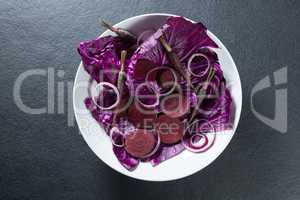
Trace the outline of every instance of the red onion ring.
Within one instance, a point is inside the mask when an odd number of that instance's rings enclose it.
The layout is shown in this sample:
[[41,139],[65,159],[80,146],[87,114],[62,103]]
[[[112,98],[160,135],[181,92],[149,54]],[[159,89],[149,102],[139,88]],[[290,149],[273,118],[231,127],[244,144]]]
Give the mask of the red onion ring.
[[113,105],[106,107],[105,107],[98,105],[97,101],[94,96],[93,98],[92,96],[92,99],[96,106],[102,110],[109,110],[115,108],[118,104],[120,100],[120,95],[119,91],[116,86],[108,82],[101,82],[97,84],[95,88],[96,90],[99,87],[107,86],[113,89],[117,96],[117,100],[116,101]]
[[[137,45],[139,45],[149,38],[150,36],[156,32],[154,29],[151,29],[143,31],[138,37],[137,40]],[[147,36],[149,37],[144,37]]]
[[[201,77],[205,75],[207,72],[209,68],[210,64],[209,58],[204,54],[202,53],[196,53],[192,55],[189,59],[187,65],[188,70],[190,74],[197,77]],[[199,74],[194,73],[191,68],[191,66],[192,60],[196,57],[198,56],[203,57],[207,60],[208,66],[205,71]]]
[[201,153],[205,152],[213,146],[216,139],[216,133],[214,133],[213,136],[214,136],[212,142],[207,146],[201,149],[197,150],[197,153]]
[[[202,134],[204,133],[197,133],[191,136],[190,138],[186,139],[183,136],[182,139],[182,143],[185,148],[190,151],[196,153],[201,153],[205,152],[212,147],[216,139],[216,135],[214,127],[208,122],[208,126],[209,124],[213,129],[213,137],[210,141],[207,135],[211,133]],[[201,145],[195,145],[195,143],[193,141],[196,136],[200,136],[205,139],[204,143]],[[195,122],[199,122],[197,120],[190,125],[189,126],[189,127],[195,123]],[[188,127],[184,135],[185,136],[187,131],[188,131]],[[200,125],[203,126],[204,124]],[[201,127],[200,128],[201,130]]]
[[209,143],[205,144],[207,145],[201,148],[197,148],[193,146],[190,146],[190,144],[186,144],[186,142],[184,142],[182,143],[186,149],[192,152],[197,153],[201,153],[205,152],[212,147],[214,143],[216,138],[216,134],[214,134],[214,136],[210,144],[208,146],[207,144]]
[[[221,98],[222,95],[220,93],[218,84],[215,84],[215,83],[211,81],[212,82],[204,82],[202,87],[203,87],[207,86],[206,93],[205,95],[201,94],[202,95],[198,95],[198,98],[202,98],[204,100],[209,99],[212,101]],[[199,113],[201,113],[205,115],[212,115],[218,111],[219,110],[214,108],[217,106],[218,106],[219,101],[215,101],[213,105],[207,109],[202,108],[198,107],[197,109]],[[216,78],[218,82],[221,82],[218,76],[214,76],[215,80]],[[214,94],[208,94],[209,92]]]
[[[117,127],[113,127],[110,131],[109,133],[111,134],[109,134],[112,144],[117,147],[124,147],[125,144],[123,134]],[[117,144],[113,138],[113,137],[115,133],[120,134],[122,138],[122,142],[121,144]]]
[[[207,145],[208,141],[208,140],[207,136],[203,134],[198,133],[193,135],[192,136],[189,141],[189,145],[193,148],[196,149],[200,149]],[[199,136],[205,140],[203,144],[199,145],[196,144],[198,143],[194,143],[194,138],[196,137]],[[198,140],[197,142],[199,142]]]
[[174,81],[174,83],[171,89],[168,91],[164,93],[160,93],[161,96],[165,96],[170,94],[176,89],[177,85],[178,84],[176,84],[178,80],[177,81],[177,76],[174,70],[174,69],[171,68],[166,66],[160,66],[156,67],[147,72],[145,79],[145,81],[149,87],[150,83],[149,85],[150,80],[149,82],[149,77],[151,74],[152,73],[159,70],[167,70],[171,71]]
[[[135,94],[137,98],[136,98],[140,105],[141,104],[143,107],[148,108],[153,108],[159,105],[159,100],[160,94],[156,92],[155,88],[151,85],[149,85],[146,83],[142,83],[138,85],[136,89],[136,94]],[[155,94],[156,100],[153,104],[146,104],[141,101],[138,97],[139,97],[139,93],[138,93],[141,87],[145,86],[143,85],[147,86],[147,88],[152,90]]]

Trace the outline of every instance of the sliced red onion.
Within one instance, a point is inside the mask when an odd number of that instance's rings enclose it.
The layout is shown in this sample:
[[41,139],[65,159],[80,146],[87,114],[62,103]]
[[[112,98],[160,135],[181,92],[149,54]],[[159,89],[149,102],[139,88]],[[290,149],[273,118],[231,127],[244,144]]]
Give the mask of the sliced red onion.
[[157,73],[157,71],[169,70],[172,74],[174,82],[174,83],[171,89],[164,93],[160,93],[161,96],[165,96],[170,94],[176,89],[177,85],[178,84],[176,84],[178,80],[177,81],[177,76],[174,70],[174,69],[171,68],[166,66],[159,66],[157,67],[156,67],[152,69],[148,72],[147,73],[145,78],[145,82],[146,82],[148,86],[151,81],[152,80],[149,80],[152,73]]
[[[185,133],[182,139],[182,143],[186,149],[192,152],[196,153],[200,153],[205,152],[212,147],[215,141],[216,137],[216,135],[214,127],[208,122],[207,124],[205,123],[202,124],[199,129],[197,128],[196,130],[200,130],[201,132],[201,127],[208,124],[210,126],[211,126],[214,131],[212,132],[214,133],[196,133],[187,138],[187,136],[186,132],[190,131],[189,130],[188,128],[197,122],[199,121],[196,121],[193,123],[187,128]],[[203,137],[204,141],[201,145],[196,144],[200,141],[196,143],[193,141],[197,138],[194,137],[199,137],[199,136],[201,137],[200,142],[201,141]]]
[[155,154],[159,148],[161,142],[159,134],[156,133],[157,139],[156,144],[152,151],[146,155],[142,157],[142,159],[147,158]]
[[212,147],[214,143],[216,138],[216,134],[214,132],[213,137],[211,140],[206,137],[208,141],[205,146],[201,147],[202,148],[196,147],[193,145],[192,145],[190,140],[191,138],[187,141],[183,141],[182,143],[185,147],[188,150],[195,153],[201,153],[205,152]]
[[137,40],[137,44],[138,46],[144,42],[146,40],[153,34],[156,32],[154,29],[149,29],[144,31],[138,36]]
[[[125,144],[124,139],[123,133],[116,127],[114,127],[110,130],[110,134],[109,135],[113,145],[117,147],[124,147]],[[118,139],[120,139],[120,138],[114,138],[114,136],[117,137],[121,137],[122,144],[121,142],[121,144],[119,144],[115,141]]]
[[[189,145],[193,148],[196,149],[200,149],[206,146],[208,142],[208,140],[207,136],[203,134],[198,133],[193,135],[192,136],[189,141]],[[203,144],[199,144],[201,145],[197,144],[202,140],[203,137],[204,141]],[[195,137],[200,137],[200,140],[199,140]]]
[[[100,108],[102,110],[109,110],[115,108],[118,104],[120,100],[120,95],[119,91],[116,86],[108,82],[101,82],[96,85],[95,90],[96,90],[100,87],[104,88],[105,86],[110,88],[113,89],[113,90],[116,95],[116,102],[115,102],[111,105],[107,107],[104,107],[100,105],[97,103],[97,99],[96,100],[94,95],[93,94],[92,99],[96,106]],[[96,95],[97,98],[99,95]]]
[[[136,99],[143,107],[148,108],[153,108],[159,105],[159,98],[160,96],[157,90],[154,86],[153,84],[149,85],[146,83],[142,83],[137,86],[135,96],[136,94]],[[152,98],[154,97],[155,99],[153,103],[150,103],[148,104],[144,102],[139,98],[142,95],[143,95],[144,99],[147,98],[147,95]],[[146,87],[146,89],[148,89],[152,90],[153,94],[150,95],[151,94],[141,94],[138,92],[142,91],[143,88],[141,87]]]
[[[189,58],[187,66],[188,70],[190,74],[197,77],[201,77],[205,75],[206,74],[208,70],[210,65],[210,61],[208,57],[205,54],[201,53],[196,53],[194,54]],[[207,66],[206,69],[202,72],[199,74],[194,73],[192,69],[191,68],[192,60],[196,57],[199,56],[205,58],[207,61],[208,68]]]

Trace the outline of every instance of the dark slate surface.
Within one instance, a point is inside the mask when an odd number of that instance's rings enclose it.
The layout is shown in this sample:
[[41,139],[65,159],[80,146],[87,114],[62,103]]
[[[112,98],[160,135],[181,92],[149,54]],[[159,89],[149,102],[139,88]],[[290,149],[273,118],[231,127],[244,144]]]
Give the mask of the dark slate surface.
[[[204,199],[283,200],[293,200],[300,199],[299,96],[299,74],[300,4],[297,0],[281,1],[195,1],[144,1],[140,0],[122,1],[113,0],[101,1],[72,0],[68,1],[50,0],[31,1],[25,0],[8,1],[2,0],[0,4],[0,78],[0,109],[0,199],[156,199],[189,199],[187,200]],[[36,68],[45,69],[52,68],[65,70],[64,78],[57,78],[55,83],[64,82],[67,91],[67,83],[73,80],[80,60],[75,50],[79,41],[94,38],[104,30],[98,27],[98,17],[103,17],[113,23],[135,15],[154,12],[164,12],[177,14],[201,21],[225,43],[235,60],[239,70],[243,87],[243,107],[241,119],[237,132],[229,146],[219,158],[211,165],[195,175],[176,181],[158,183],[138,181],[115,172],[98,159],[88,147],[78,132],[76,125],[67,127],[67,114],[58,114],[56,105],[54,114],[29,115],[19,110],[12,98],[14,81],[24,71]],[[265,125],[254,116],[250,109],[250,92],[254,85],[265,76],[284,66],[288,66],[288,133],[282,134]],[[46,106],[47,84],[44,76],[27,79],[22,86],[22,97],[25,103],[33,107]],[[268,116],[273,116],[274,96],[274,87],[255,99],[256,109]],[[67,97],[64,108],[68,107]]]

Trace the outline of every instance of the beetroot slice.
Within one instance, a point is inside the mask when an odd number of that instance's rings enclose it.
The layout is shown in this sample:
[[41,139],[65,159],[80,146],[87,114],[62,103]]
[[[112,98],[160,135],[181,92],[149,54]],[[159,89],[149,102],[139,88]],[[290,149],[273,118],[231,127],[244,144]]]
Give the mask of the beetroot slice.
[[174,94],[164,98],[161,104],[162,110],[166,115],[167,115],[172,118],[177,118],[182,116],[189,112],[190,105],[189,107],[189,105],[186,97],[182,95],[178,94]]
[[124,118],[128,116],[127,115],[126,109],[128,106],[128,102],[129,98],[124,98],[122,99],[121,99],[117,108],[115,109],[114,110],[115,114],[117,115],[116,118],[117,122],[121,121],[120,120],[120,118]]
[[173,144],[179,142],[183,136],[184,130],[183,124],[181,122],[178,118],[171,118],[166,115],[162,115],[158,117],[155,124],[155,128],[160,137],[162,143],[169,144]]
[[153,123],[156,118],[156,114],[154,110],[144,108],[140,107],[135,103],[133,103],[129,109],[128,112],[127,116],[129,121],[133,123],[137,128],[143,128],[150,129],[153,127]]
[[134,78],[137,80],[145,80],[146,75],[148,71],[149,71],[157,65],[149,60],[145,59],[139,59],[136,64],[134,70]]
[[137,129],[137,130],[133,132],[126,136],[125,141],[125,148],[128,153],[135,157],[140,158],[144,157],[152,151],[154,147],[156,142],[155,137],[152,133],[144,129]]
[[158,79],[159,81],[159,86],[163,88],[163,89],[167,89],[172,87],[175,82],[175,78],[176,78],[178,82],[180,76],[179,76],[177,72],[175,70],[176,77],[173,77],[173,75],[171,71],[169,70],[163,70],[159,75]]

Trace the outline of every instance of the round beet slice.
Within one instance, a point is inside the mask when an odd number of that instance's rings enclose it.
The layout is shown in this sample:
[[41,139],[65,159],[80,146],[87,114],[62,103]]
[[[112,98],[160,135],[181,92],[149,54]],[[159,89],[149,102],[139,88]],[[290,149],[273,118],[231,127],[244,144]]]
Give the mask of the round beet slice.
[[186,97],[182,95],[178,94],[175,94],[167,96],[162,100],[161,105],[162,111],[167,115],[172,118],[177,118],[182,116],[188,113],[190,107]]
[[149,71],[156,66],[156,64],[149,60],[145,59],[139,59],[136,64],[134,70],[134,78],[137,80],[145,80],[146,75],[148,71]]
[[125,137],[125,148],[127,152],[133,156],[138,158],[142,158],[148,154],[154,149],[156,142],[155,136],[150,132],[144,129],[139,129],[131,133]]
[[136,127],[141,128],[151,129],[153,126],[154,121],[156,118],[156,113],[152,110],[140,107],[135,103],[133,103],[129,109],[127,115],[129,121],[133,123]]
[[162,143],[169,144],[173,144],[179,142],[183,136],[184,128],[181,122],[178,118],[171,118],[166,115],[162,115],[158,117],[155,124],[155,128],[160,137]]
[[173,73],[169,70],[163,70],[159,75],[159,84],[162,88],[167,89],[173,87],[173,84],[176,84],[176,78],[178,83],[179,80],[179,76],[180,77],[176,71],[175,72],[176,77],[173,77]]

